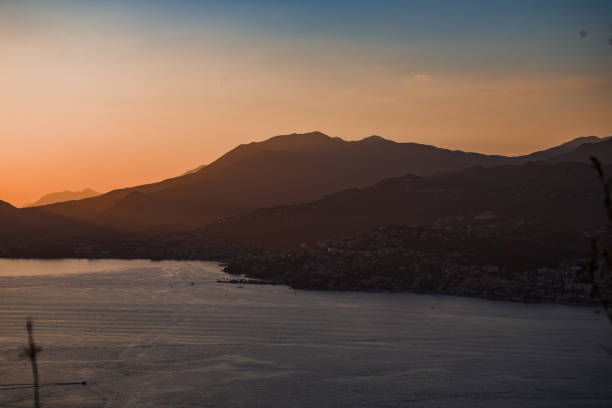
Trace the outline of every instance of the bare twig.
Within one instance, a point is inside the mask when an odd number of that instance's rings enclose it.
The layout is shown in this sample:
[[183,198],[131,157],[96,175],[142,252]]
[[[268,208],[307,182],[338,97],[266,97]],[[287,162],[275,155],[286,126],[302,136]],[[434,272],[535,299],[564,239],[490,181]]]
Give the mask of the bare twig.
[[0,384],[0,391],[7,390],[23,388],[35,388],[63,386],[82,385],[87,385],[87,381],[81,381],[79,382],[66,382],[46,383],[42,383],[37,385],[33,384]]
[[42,352],[42,348],[38,347],[34,342],[33,335],[33,325],[32,321],[29,317],[27,320],[26,326],[28,333],[28,346],[24,348],[24,355],[30,359],[32,367],[33,377],[33,382],[32,387],[34,390],[34,408],[40,408],[40,399],[39,390],[40,386],[37,360],[36,358],[38,353]]
[[[590,280],[593,286],[592,296],[598,298],[610,323],[612,323],[612,305],[609,297],[598,283],[598,272],[600,280],[605,284],[603,279],[605,271],[609,273],[612,267],[609,250],[600,246],[600,239],[593,239],[590,260],[587,268]],[[604,191],[604,204],[608,217],[608,232],[612,231],[612,201],[611,188],[612,180],[606,178],[604,170],[602,165],[598,158],[591,156],[590,158]]]
[[593,166],[597,173],[599,179],[604,191],[604,204],[607,212],[608,218],[609,223],[612,223],[612,200],[610,183],[611,181],[606,179],[604,171],[600,161],[597,157],[591,156],[590,158]]

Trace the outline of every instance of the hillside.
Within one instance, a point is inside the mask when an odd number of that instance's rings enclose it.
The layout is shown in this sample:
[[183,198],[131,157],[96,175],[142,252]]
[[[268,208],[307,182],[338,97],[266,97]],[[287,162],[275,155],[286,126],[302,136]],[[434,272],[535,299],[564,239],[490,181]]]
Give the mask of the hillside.
[[602,163],[608,164],[612,163],[612,139],[607,139],[601,142],[584,144],[569,152],[549,158],[549,161],[554,162],[579,162],[586,163],[590,162],[590,157],[593,156],[597,157]]
[[[298,204],[312,201],[345,189],[366,187],[385,179],[407,175],[424,176],[476,166],[495,166],[517,164],[539,158],[547,158],[551,161],[588,161],[588,155],[594,151],[601,153],[601,146],[610,146],[611,141],[597,142],[598,137],[579,138],[551,149],[520,157],[493,156],[449,150],[423,144],[394,142],[375,135],[358,141],[346,141],[317,132],[304,134],[294,134],[273,137],[267,140],[238,146],[212,163],[188,174],[151,184],[116,190],[99,196],[37,207],[42,211],[124,231],[157,233],[185,231],[203,227],[219,219],[246,213],[256,209]],[[603,161],[607,162],[607,156],[603,155]]]
[[411,174],[427,174],[478,165],[489,166],[507,163],[512,159],[503,157],[461,152],[413,143],[396,143],[376,136],[352,142],[330,137],[319,132],[296,134],[274,137],[263,142],[257,142],[239,146],[197,172],[151,184],[113,191],[94,198],[40,207],[45,211],[118,228],[154,231],[170,231],[196,228],[222,217],[239,214],[256,208],[298,203],[320,198],[327,194],[351,187],[363,187],[389,177]]
[[76,241],[83,246],[88,242],[97,242],[114,239],[120,235],[117,231],[61,216],[44,212],[34,208],[26,208],[22,209],[16,208],[6,202],[0,201],[0,256],[3,256],[4,251],[12,256],[50,256],[54,257],[61,256],[64,252],[74,256],[70,249]]
[[[135,188],[119,190],[93,198],[33,208],[19,209],[0,201],[0,242],[14,254],[51,245],[77,248],[95,257],[108,249],[131,257],[129,252],[119,250],[121,245],[147,255],[152,244],[157,250],[147,256],[159,257],[174,238],[157,234],[178,233],[176,245],[199,242],[209,247],[223,241],[273,247],[290,247],[302,243],[357,235],[378,227],[391,224],[487,234],[501,234],[512,239],[534,239],[574,250],[585,243],[586,235],[600,228],[604,220],[600,200],[600,187],[588,162],[588,155],[595,154],[605,159],[612,141],[584,144],[574,151],[543,161],[487,167],[479,166],[427,174],[384,178],[386,173],[403,172],[408,167],[425,169],[417,160],[406,162],[401,158],[420,150],[423,156],[449,157],[455,162],[509,160],[502,158],[454,152],[422,145],[398,144],[374,136],[357,142],[347,142],[320,134],[279,136],[264,142],[241,146],[194,174]],[[175,255],[206,253],[206,248],[195,250],[182,248]],[[341,189],[356,183],[371,183],[364,186]],[[100,243],[106,239],[115,239],[118,245]],[[194,230],[193,239],[180,234]],[[133,232],[154,233],[136,237]]]
[[589,136],[585,137],[580,137],[554,147],[536,152],[527,155],[515,157],[516,159],[522,162],[535,161],[547,160],[570,153],[583,145],[596,144],[604,141],[610,139],[610,137],[601,138],[596,136]]
[[600,186],[591,167],[587,164],[571,163],[546,164],[542,161],[522,165],[487,168],[479,167],[437,174],[431,177],[407,176],[388,179],[366,188],[345,190],[305,204],[256,210],[244,215],[223,219],[205,228],[206,234],[237,242],[245,242],[282,247],[334,237],[340,237],[362,233],[381,225],[393,224],[458,229],[487,228],[496,233],[502,232],[516,236],[537,236],[546,235],[548,239],[575,239],[577,232],[596,230],[606,222],[600,198]]

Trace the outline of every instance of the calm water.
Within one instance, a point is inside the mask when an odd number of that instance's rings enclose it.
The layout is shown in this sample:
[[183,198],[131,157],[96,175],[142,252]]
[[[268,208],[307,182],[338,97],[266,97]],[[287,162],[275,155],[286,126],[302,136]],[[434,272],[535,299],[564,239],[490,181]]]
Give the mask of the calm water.
[[5,276],[26,276],[80,274],[87,273],[109,271],[120,271],[137,268],[156,267],[163,267],[172,264],[172,261],[130,260],[102,259],[64,259],[50,260],[28,259],[8,259],[0,258],[0,277]]
[[[44,349],[39,358],[42,382],[89,381],[87,386],[41,388],[44,407],[496,407],[612,407],[612,357],[603,348],[612,345],[612,328],[594,308],[553,305],[529,305],[464,298],[399,294],[295,291],[281,286],[241,286],[216,283],[224,275],[219,264],[199,262],[0,260],[0,384],[31,382],[30,366],[18,357],[26,340],[25,318],[34,318],[36,339]],[[0,390],[0,407],[31,407],[31,389]]]

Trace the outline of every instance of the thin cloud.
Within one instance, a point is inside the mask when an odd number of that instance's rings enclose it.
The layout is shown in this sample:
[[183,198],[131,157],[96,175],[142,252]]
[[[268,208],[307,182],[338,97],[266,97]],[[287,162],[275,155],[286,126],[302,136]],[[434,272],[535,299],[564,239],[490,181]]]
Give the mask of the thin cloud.
[[409,78],[414,80],[424,82],[429,81],[432,79],[430,75],[422,73],[421,73],[414,72],[409,75]]

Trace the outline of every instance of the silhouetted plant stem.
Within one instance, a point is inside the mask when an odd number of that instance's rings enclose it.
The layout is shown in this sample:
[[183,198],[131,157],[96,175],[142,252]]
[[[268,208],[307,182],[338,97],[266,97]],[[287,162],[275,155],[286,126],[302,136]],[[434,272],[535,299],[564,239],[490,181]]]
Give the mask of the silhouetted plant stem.
[[[604,272],[612,270],[612,263],[610,258],[610,254],[607,248],[602,248],[599,239],[595,238],[592,243],[592,247],[588,267],[589,279],[592,283],[593,287],[592,296],[598,298],[611,324],[612,324],[612,313],[610,300],[606,294],[598,283],[598,279],[605,282],[603,278]],[[591,156],[591,162],[596,171],[604,192],[604,204],[608,218],[607,233],[612,232],[612,205],[611,188],[612,180],[606,178],[601,162],[596,157]]]
[[31,362],[33,375],[34,404],[34,408],[40,408],[39,381],[39,376],[36,355],[43,350],[34,344],[33,333],[33,325],[32,320],[28,317],[26,325],[28,333],[28,347],[26,347],[24,351],[25,355],[27,355]]
[[608,218],[609,228],[612,221],[612,206],[611,187],[610,185],[612,180],[606,179],[604,171],[600,161],[597,157],[591,155],[590,159],[597,173],[599,179],[604,191],[604,204],[607,212]]

